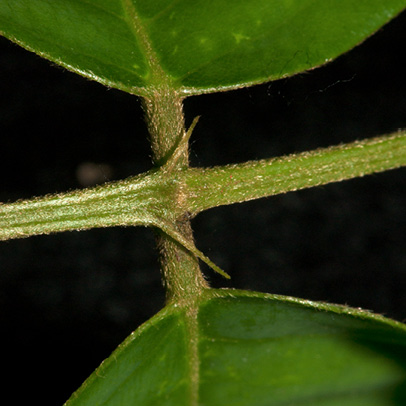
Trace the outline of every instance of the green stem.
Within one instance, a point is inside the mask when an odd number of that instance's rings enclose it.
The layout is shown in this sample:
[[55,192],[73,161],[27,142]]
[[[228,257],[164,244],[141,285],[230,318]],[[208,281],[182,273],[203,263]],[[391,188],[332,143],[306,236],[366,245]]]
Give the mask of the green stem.
[[184,181],[187,186],[188,194],[187,209],[193,215],[213,207],[236,203],[339,181],[406,166],[406,130],[389,136],[383,136],[334,147],[297,154],[284,157],[205,169],[193,168],[184,173]]
[[141,225],[156,225],[158,213],[161,216],[166,204],[165,197],[168,192],[168,185],[163,186],[160,182],[160,172],[155,170],[118,182],[108,183],[97,187],[54,195],[49,195],[32,199],[6,204],[0,204],[0,240],[4,240],[71,230],[83,230],[97,227]]
[[[0,240],[71,230],[82,230],[97,227],[142,225],[151,226],[162,231],[159,243],[161,249],[165,283],[168,287],[168,298],[176,300],[192,296],[207,286],[198,269],[196,256],[224,276],[229,277],[197,249],[194,244],[189,222],[190,217],[202,211],[216,206],[240,202],[342,180],[399,167],[406,166],[406,131],[331,148],[323,149],[285,157],[212,168],[187,168],[187,139],[197,119],[185,135],[181,105],[174,97],[168,99],[174,103],[172,110],[167,106],[156,114],[172,112],[172,120],[177,118],[181,122],[172,127],[167,123],[167,131],[172,134],[171,142],[166,147],[174,152],[159,156],[161,142],[156,141],[158,159],[165,163],[160,168],[122,181],[109,183],[93,188],[0,205]],[[152,111],[156,111],[153,101],[149,101]],[[157,122],[157,117],[153,116],[151,122]],[[171,130],[178,128],[179,134]],[[152,137],[160,136],[153,132]]]
[[[181,142],[188,135],[185,129],[182,98],[169,88],[165,91],[161,90],[144,99],[144,108],[146,119],[149,129],[154,164],[160,167],[162,176],[173,181],[176,186],[172,191],[171,198],[166,200],[171,204],[166,208],[168,215],[166,219],[171,223],[171,227],[184,237],[187,242],[194,247],[193,236],[188,213],[185,208],[186,195],[183,182],[177,180],[177,173],[189,167],[188,142]],[[180,304],[191,304],[208,286],[200,270],[197,256],[174,240],[166,233],[158,232],[157,236],[163,280],[166,288],[168,302],[174,301]],[[170,159],[175,155],[176,159]]]

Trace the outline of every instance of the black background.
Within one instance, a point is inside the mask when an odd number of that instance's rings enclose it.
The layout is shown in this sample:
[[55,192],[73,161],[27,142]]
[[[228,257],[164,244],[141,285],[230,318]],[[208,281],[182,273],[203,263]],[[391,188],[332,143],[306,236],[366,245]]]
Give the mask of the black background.
[[[143,228],[125,229],[114,228],[36,237],[0,243],[0,311],[2,367],[7,377],[2,379],[3,399],[11,397],[13,405],[38,399],[43,406],[62,404],[99,363],[133,330],[162,307],[164,302],[152,231]],[[242,288],[363,307],[402,321],[406,319],[406,171],[402,169],[377,175],[232,206],[213,209],[199,215],[193,222],[198,247],[233,277],[229,283],[203,267],[213,286]],[[281,81],[231,92],[189,98],[185,103],[187,124],[197,115],[202,115],[193,135],[191,150],[192,164],[202,166],[240,162],[298,152],[396,131],[406,127],[406,82],[404,62],[406,37],[406,18],[403,14],[357,48],[324,67]],[[81,187],[76,170],[85,162],[107,165],[111,173],[110,180],[123,178],[150,169],[150,152],[138,98],[86,80],[51,64],[0,38],[0,201],[4,202]]]

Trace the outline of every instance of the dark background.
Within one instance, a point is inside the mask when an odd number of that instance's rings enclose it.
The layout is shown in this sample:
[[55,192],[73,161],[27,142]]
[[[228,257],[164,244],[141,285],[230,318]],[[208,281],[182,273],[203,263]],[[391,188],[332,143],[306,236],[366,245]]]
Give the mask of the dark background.
[[[0,243],[0,313],[2,366],[7,378],[2,380],[2,398],[12,397],[14,404],[37,400],[43,405],[61,405],[102,360],[133,330],[162,307],[164,302],[152,231],[143,228],[127,229],[114,228],[36,237]],[[229,286],[363,307],[402,321],[406,319],[406,173],[401,169],[363,178],[232,206],[213,209],[199,215],[193,222],[198,247],[233,277],[229,283],[203,268],[215,287]],[[202,116],[192,138],[192,164],[203,166],[240,162],[303,151],[391,132],[406,127],[406,82],[404,61],[406,37],[406,17],[405,13],[357,48],[326,66],[285,80],[222,94],[198,96],[185,101],[187,124],[197,115]],[[105,179],[116,180],[150,169],[150,152],[140,104],[137,98],[86,80],[51,64],[0,38],[0,201],[5,202],[82,187],[78,170],[88,163],[95,164]]]

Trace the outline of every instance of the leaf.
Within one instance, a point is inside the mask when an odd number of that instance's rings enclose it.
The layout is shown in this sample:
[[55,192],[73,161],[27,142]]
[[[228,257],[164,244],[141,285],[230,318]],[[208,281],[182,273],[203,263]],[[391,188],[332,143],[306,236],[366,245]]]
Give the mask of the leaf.
[[18,44],[75,72],[106,85],[144,96],[158,87],[168,86],[187,95],[230,89],[277,79],[321,65],[355,46],[400,12],[406,5],[406,0],[316,0],[236,0],[232,2],[225,0],[208,1],[204,0],[53,0],[14,0],[0,2],[0,33]]
[[404,405],[406,400],[406,325],[360,310],[284,297],[243,291],[225,290],[207,290],[198,301],[184,306],[170,305],[128,337],[70,399],[65,406],[171,405],[206,406],[222,405],[245,406],[284,406],[288,405],[319,406],[397,406]]

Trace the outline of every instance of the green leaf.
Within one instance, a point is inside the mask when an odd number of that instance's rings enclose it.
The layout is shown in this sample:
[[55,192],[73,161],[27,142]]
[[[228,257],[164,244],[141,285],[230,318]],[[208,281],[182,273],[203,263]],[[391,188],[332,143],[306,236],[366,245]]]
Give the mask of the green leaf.
[[406,0],[253,0],[249,1],[165,0],[15,0],[0,2],[0,33],[24,47],[73,71],[112,87],[145,96],[158,87],[168,86],[187,95],[229,89],[280,78],[321,65],[358,44],[406,7]]
[[406,325],[360,310],[266,294],[229,290],[208,290],[194,303],[170,305],[128,337],[70,399],[65,406],[173,405],[204,406],[224,405],[243,406],[299,406],[400,406],[406,403]]

